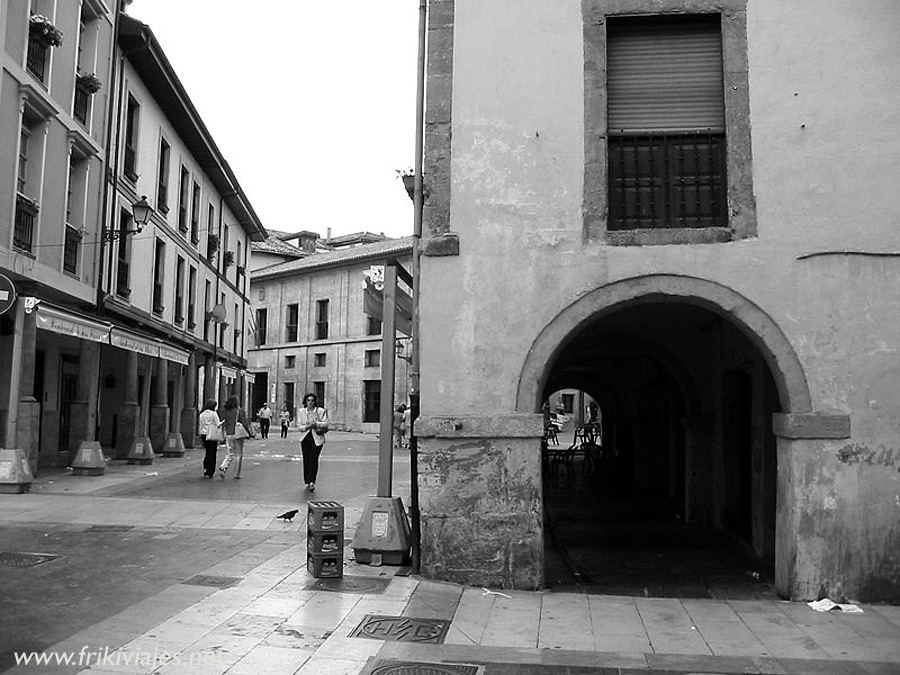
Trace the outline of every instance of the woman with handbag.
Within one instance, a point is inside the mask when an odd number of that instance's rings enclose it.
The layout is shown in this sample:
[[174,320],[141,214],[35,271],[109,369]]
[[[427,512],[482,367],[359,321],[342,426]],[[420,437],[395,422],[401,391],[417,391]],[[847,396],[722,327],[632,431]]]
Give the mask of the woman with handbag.
[[222,423],[216,411],[218,405],[215,400],[211,399],[205,402],[204,407],[199,416],[198,425],[199,433],[202,439],[205,452],[203,463],[203,474],[205,478],[213,478],[216,468],[216,455],[218,445],[225,440]]
[[244,439],[255,436],[243,408],[239,406],[237,397],[231,395],[224,405],[223,420],[227,453],[219,468],[219,477],[223,480],[232,461],[236,460],[234,479],[241,479]]
[[299,421],[302,434],[301,445],[303,464],[303,479],[308,491],[315,492],[315,483],[318,471],[319,457],[325,442],[325,435],[328,431],[328,414],[325,408],[318,407],[316,394],[308,393],[304,398],[304,407],[299,410]]

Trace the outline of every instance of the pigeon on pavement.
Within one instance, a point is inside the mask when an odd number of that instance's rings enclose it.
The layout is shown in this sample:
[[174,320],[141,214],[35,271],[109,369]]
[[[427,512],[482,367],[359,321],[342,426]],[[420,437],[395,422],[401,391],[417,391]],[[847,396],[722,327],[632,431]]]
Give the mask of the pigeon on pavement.
[[283,519],[286,522],[292,522],[293,518],[298,514],[298,510],[290,510],[276,517],[279,519]]

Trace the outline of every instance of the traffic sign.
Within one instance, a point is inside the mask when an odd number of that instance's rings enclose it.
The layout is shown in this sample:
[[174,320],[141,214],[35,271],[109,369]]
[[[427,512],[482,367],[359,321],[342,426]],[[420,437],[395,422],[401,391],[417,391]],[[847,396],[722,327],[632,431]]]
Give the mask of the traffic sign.
[[10,279],[4,275],[0,273],[0,315],[4,314],[13,307],[17,298],[15,287]]

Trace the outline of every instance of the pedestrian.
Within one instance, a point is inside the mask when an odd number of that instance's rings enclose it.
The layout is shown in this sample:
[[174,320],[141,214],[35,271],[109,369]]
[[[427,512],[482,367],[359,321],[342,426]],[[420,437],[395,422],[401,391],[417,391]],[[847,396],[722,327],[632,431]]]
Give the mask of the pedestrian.
[[198,427],[205,451],[203,462],[203,474],[205,478],[213,478],[216,468],[216,456],[218,444],[224,440],[222,423],[216,411],[218,404],[213,398],[205,402],[204,407],[199,416]]
[[393,414],[394,447],[402,447],[403,439],[403,416],[405,405],[402,404],[397,406]]
[[260,425],[260,434],[263,439],[267,439],[272,416],[272,412],[268,402],[265,402],[258,412],[257,414]]
[[325,434],[328,430],[328,414],[325,408],[319,407],[316,395],[312,393],[307,393],[304,398],[304,406],[300,412],[302,437],[301,442],[301,447],[303,462],[303,479],[308,491],[315,491],[315,484],[318,471],[319,457],[325,442]]
[[288,436],[289,425],[291,420],[291,413],[286,405],[279,415],[279,419],[281,428],[281,438],[287,438]]
[[223,419],[227,454],[219,468],[219,477],[224,480],[230,464],[236,459],[234,479],[241,479],[244,438],[253,437],[253,430],[247,417],[236,396],[230,396],[223,407]]
[[410,438],[412,430],[411,411],[411,407],[404,405],[402,431],[402,447],[409,447]]

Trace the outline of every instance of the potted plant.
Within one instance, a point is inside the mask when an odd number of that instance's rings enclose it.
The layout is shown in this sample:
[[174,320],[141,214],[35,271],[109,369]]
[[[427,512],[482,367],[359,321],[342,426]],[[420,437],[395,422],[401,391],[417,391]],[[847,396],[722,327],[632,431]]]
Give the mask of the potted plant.
[[63,33],[53,25],[49,18],[39,14],[31,14],[29,22],[29,29],[30,35],[53,47],[62,45],[63,40]]
[[81,73],[79,72],[76,78],[76,86],[91,94],[94,94],[102,88],[102,82],[96,76],[94,73]]
[[234,264],[234,251],[225,251],[223,255],[223,262],[226,268]]

